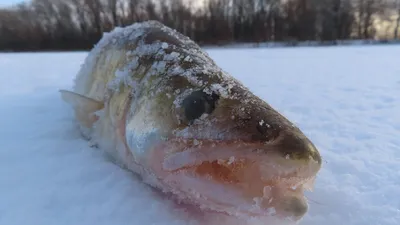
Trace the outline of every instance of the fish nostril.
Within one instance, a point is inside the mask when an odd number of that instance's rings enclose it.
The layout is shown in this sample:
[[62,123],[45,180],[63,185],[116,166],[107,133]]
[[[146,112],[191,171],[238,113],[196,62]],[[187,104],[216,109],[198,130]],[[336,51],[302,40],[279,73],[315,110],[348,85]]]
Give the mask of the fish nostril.
[[259,123],[258,123],[256,127],[258,132],[261,134],[264,134],[268,132],[268,129],[270,129],[270,126],[267,124],[262,124],[261,122]]
[[271,141],[277,138],[279,134],[278,130],[277,130],[273,127],[267,123],[266,123],[263,121],[259,122],[258,122],[256,126],[256,129],[258,133],[256,136],[260,137],[263,141]]

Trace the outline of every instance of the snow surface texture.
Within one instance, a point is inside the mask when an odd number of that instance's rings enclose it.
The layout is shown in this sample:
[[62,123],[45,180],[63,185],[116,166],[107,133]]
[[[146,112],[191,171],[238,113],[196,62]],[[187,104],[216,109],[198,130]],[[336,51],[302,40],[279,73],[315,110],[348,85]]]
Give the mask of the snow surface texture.
[[[310,211],[300,224],[305,225],[337,225],[341,224],[362,225],[400,225],[400,67],[399,62],[400,46],[370,46],[366,47],[350,47],[263,49],[207,49],[211,56],[225,70],[240,80],[256,94],[260,96],[298,125],[313,141],[320,150],[324,160],[324,165],[316,181],[315,191],[306,195],[310,197]],[[72,121],[73,117],[71,108],[61,101],[58,89],[70,89],[74,78],[87,53],[36,53],[32,54],[0,54],[0,225],[11,225],[60,225],[69,224],[90,225],[94,224],[175,225],[198,224],[195,220],[190,219],[171,202],[163,198],[155,191],[139,181],[136,176],[112,163],[80,136]]]

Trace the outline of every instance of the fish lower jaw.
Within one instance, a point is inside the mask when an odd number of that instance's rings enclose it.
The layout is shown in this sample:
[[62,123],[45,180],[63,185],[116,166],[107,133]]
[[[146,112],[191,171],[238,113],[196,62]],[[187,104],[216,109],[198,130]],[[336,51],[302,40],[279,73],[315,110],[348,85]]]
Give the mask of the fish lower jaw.
[[[308,210],[308,206],[307,201],[304,196],[304,191],[312,182],[314,178],[302,178],[292,179],[288,176],[284,177],[280,176],[270,180],[263,180],[255,178],[253,181],[247,180],[234,179],[231,177],[224,176],[223,179],[212,174],[207,173],[206,168],[194,168],[185,168],[187,169],[177,171],[169,176],[167,179],[175,194],[182,200],[197,205],[204,210],[209,210],[234,216],[241,217],[255,217],[259,218],[266,217],[277,217],[281,219],[287,219],[296,221],[302,218]],[[203,162],[207,167],[218,164],[216,159],[216,161]]]
[[276,216],[280,218],[288,218],[292,220],[298,220],[302,218],[308,210],[308,206],[307,201],[304,195],[304,189],[303,184],[294,184],[295,188],[280,184],[273,186],[269,185],[262,187],[262,195],[254,197],[253,200],[254,204],[249,212],[259,216]]
[[204,210],[209,210],[235,216],[244,217],[248,216],[255,217],[275,216],[281,218],[289,218],[293,220],[300,220],[307,211],[308,207],[303,191],[311,188],[314,177],[319,169],[318,164],[286,159],[277,153],[259,154],[251,150],[259,147],[248,144],[226,144],[222,143],[214,146],[212,142],[208,144],[204,143],[200,146],[194,147],[180,146],[181,142],[167,143],[157,148],[164,151],[153,151],[161,155],[151,158],[157,162],[154,171],[157,171],[157,176],[164,184],[164,190],[173,193],[177,199],[198,206]]
[[211,195],[201,187],[194,187],[190,190],[184,191],[183,189],[174,191],[175,196],[183,202],[192,205],[197,205],[200,210],[207,212],[215,212],[239,218],[245,219],[252,218],[269,220],[273,218],[281,220],[292,221],[299,221],[305,214],[308,210],[308,205],[304,196],[299,193],[291,193],[283,194],[286,192],[279,190],[279,194],[270,194],[271,189],[267,186],[263,189],[267,192],[262,195],[257,197],[249,198],[241,196],[234,188],[227,187],[223,184],[216,188],[216,185],[210,185],[208,190],[214,193]]
[[243,206],[242,214],[256,217],[273,216],[283,219],[287,219],[297,221],[301,219],[308,211],[308,205],[307,200],[304,195],[304,192],[312,187],[313,178],[303,178],[291,179],[288,177],[276,179],[264,181],[260,184],[251,184],[241,190],[244,195],[244,198],[248,201]]

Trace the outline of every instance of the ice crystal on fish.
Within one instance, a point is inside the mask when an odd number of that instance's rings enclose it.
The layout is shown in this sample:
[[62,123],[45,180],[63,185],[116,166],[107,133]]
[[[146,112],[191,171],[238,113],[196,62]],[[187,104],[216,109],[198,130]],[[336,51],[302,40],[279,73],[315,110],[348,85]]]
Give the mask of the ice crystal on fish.
[[167,49],[169,47],[168,43],[164,42],[162,44],[162,48],[165,49]]

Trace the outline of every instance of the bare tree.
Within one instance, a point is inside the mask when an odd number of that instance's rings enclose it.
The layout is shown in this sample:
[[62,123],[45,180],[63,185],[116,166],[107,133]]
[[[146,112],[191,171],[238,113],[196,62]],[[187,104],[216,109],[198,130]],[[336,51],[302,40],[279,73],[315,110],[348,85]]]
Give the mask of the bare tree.
[[[138,21],[151,20],[158,20],[190,37],[201,44],[222,44],[233,42],[293,41],[302,40],[317,40],[334,42],[338,40],[353,38],[352,33],[355,28],[357,38],[370,38],[374,36],[374,26],[373,21],[377,18],[389,18],[394,28],[393,36],[399,38],[398,32],[400,28],[400,0],[241,0],[205,0],[203,8],[193,8],[192,3],[197,0],[33,0],[29,3],[20,4],[16,7],[0,10],[0,50],[12,50],[21,51],[89,49],[101,38],[103,32],[107,32],[118,26],[126,26]],[[386,3],[392,1],[392,5]]]
[[400,38],[398,34],[398,33],[400,26],[400,0],[396,0],[395,3],[396,3],[395,8],[397,12],[397,17],[395,26],[393,35],[394,39],[398,39]]

